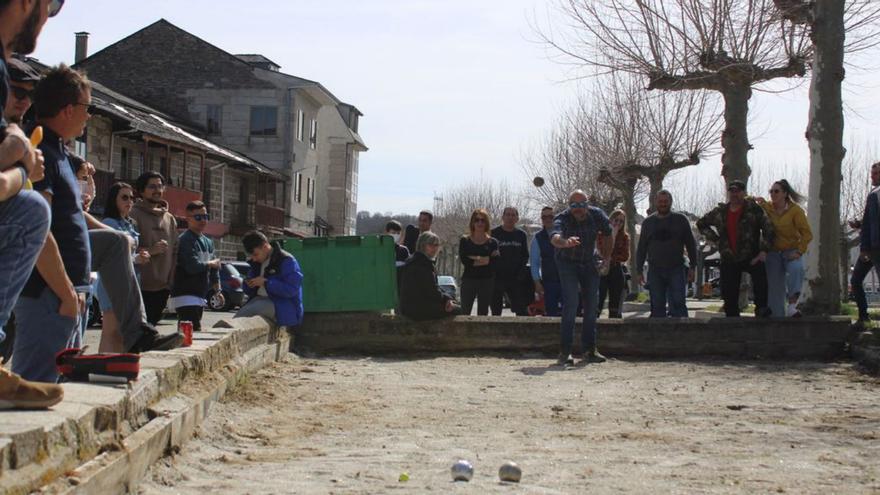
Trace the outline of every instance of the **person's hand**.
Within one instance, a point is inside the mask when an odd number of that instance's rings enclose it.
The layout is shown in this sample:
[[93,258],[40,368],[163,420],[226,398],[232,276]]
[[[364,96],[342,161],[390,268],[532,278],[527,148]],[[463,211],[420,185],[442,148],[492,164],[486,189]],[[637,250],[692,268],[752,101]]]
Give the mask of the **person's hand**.
[[695,272],[694,268],[689,268],[688,271],[688,281],[689,283],[693,283],[695,280]]
[[788,260],[796,260],[800,258],[801,258],[802,254],[798,251],[795,251],[786,256]]
[[219,305],[221,306],[225,305],[225,297],[220,289],[219,285],[217,286],[216,286],[214,290],[216,294],[215,294],[218,300]]
[[762,197],[758,196],[753,198],[755,202],[759,205],[763,206],[766,202],[766,200]]
[[644,286],[646,284],[646,280],[644,274],[639,274],[639,284],[640,286]]
[[154,256],[157,255],[162,255],[166,253],[168,249],[168,245],[167,241],[163,240],[158,240],[150,249],[150,254]]
[[[79,312],[79,308],[80,304],[79,299],[79,295],[71,287],[69,291],[62,299],[58,309],[59,315],[72,319],[76,319]],[[84,305],[84,299],[83,301],[83,307]]]
[[45,168],[44,165],[44,159],[42,151],[38,149],[35,149],[35,163],[33,168],[29,172],[28,179],[32,182],[38,182],[44,179]]
[[452,301],[453,300],[447,300],[445,306],[445,310],[448,314],[448,312],[452,312],[454,309],[454,305]]
[[85,293],[77,293],[77,301],[78,315],[84,315],[87,308],[86,304],[87,298]]
[[267,283],[265,277],[260,276],[260,277],[251,278],[246,280],[246,285],[247,283],[248,287],[253,288],[263,286]]
[[87,161],[85,161],[81,167],[85,170],[86,173],[88,178],[87,180],[91,181],[93,180],[92,178],[96,172],[96,170],[95,166],[91,163]]
[[221,263],[220,259],[213,259],[207,263],[207,266],[212,269],[218,269],[221,267]]
[[566,239],[564,248],[572,248],[580,245],[581,243],[579,237],[575,236],[573,236]]
[[535,292],[542,296],[544,295],[545,290],[542,283],[541,282],[536,280],[534,283],[535,288]]
[[477,257],[474,262],[474,266],[488,266],[491,260],[487,257]]
[[764,262],[766,259],[766,252],[761,251],[757,256],[751,260],[750,265],[755,265],[760,262]]
[[134,260],[134,264],[145,264],[149,262],[151,258],[149,251],[145,249],[138,250],[138,252]]
[[9,124],[6,128],[6,135],[5,139],[12,139],[19,143],[18,149],[16,151],[17,158],[12,163],[19,162],[24,165],[29,177],[38,165],[36,154],[36,148],[31,144],[29,139],[18,125],[14,124]]

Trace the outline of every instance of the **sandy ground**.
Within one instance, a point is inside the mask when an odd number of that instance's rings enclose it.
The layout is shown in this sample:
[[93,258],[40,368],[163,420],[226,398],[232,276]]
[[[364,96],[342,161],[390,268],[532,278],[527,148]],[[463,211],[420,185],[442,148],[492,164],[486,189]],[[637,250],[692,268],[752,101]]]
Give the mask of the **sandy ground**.
[[[291,359],[258,372],[214,409],[196,437],[178,454],[158,462],[139,488],[143,494],[204,493],[527,493],[880,493],[880,382],[855,371],[850,364],[614,361],[563,371],[543,359],[449,358],[401,360],[354,359]],[[474,462],[476,473],[471,483],[452,483],[448,468],[459,457]],[[508,459],[523,467],[523,481],[517,485],[498,482],[497,468]],[[397,481],[405,471],[410,481]]]

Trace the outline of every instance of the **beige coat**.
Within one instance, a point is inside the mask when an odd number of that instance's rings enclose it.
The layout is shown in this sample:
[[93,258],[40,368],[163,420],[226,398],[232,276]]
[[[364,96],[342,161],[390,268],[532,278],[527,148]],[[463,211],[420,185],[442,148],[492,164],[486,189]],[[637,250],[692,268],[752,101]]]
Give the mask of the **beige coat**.
[[[171,290],[175,269],[178,240],[177,223],[176,218],[168,210],[168,204],[164,201],[157,206],[140,199],[133,207],[130,215],[136,221],[140,235],[139,247],[151,250],[151,257],[149,262],[140,266],[141,274],[141,289],[147,291]],[[165,240],[168,244],[168,250],[163,254],[152,254],[152,248],[159,240]]]

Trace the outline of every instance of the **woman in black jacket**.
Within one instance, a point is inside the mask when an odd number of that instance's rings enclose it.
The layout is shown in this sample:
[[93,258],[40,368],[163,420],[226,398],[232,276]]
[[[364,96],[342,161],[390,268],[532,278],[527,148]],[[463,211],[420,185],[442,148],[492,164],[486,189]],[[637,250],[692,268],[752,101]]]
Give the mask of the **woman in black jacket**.
[[489,231],[490,220],[486,209],[475,209],[471,216],[469,224],[469,235],[462,237],[459,244],[459,260],[464,266],[461,291],[462,314],[470,315],[475,299],[478,303],[477,314],[484,316],[488,314],[494,288],[495,270],[491,260],[499,256],[499,248],[498,241],[490,236]]
[[453,301],[440,290],[437,281],[437,277],[434,266],[434,260],[440,248],[440,238],[432,232],[426,231],[419,235],[416,245],[416,252],[409,258],[401,269],[400,278],[400,310],[403,315],[416,320],[426,320],[437,319],[458,314],[461,309]]

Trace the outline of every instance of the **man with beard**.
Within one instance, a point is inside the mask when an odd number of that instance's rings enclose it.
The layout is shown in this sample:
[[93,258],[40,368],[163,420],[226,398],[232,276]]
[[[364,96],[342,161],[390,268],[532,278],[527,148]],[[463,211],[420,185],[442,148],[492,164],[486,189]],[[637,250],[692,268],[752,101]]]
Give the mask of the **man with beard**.
[[[686,296],[687,290],[686,277],[689,284],[696,278],[694,268],[697,259],[696,245],[689,221],[684,215],[671,210],[673,198],[671,193],[665,189],[657,192],[656,201],[657,211],[643,221],[636,256],[636,269],[641,285],[646,284],[643,270],[646,259],[648,263],[648,282],[651,306],[651,317],[662,318],[669,316],[676,317],[687,317]],[[686,248],[690,269],[686,268],[683,255]]]
[[[49,229],[49,209],[45,200],[33,191],[23,191],[28,179],[39,180],[43,175],[42,155],[31,145],[29,140],[17,125],[9,125],[0,115],[0,278],[6,282],[0,286],[0,341],[4,338],[2,327],[6,323],[39,254]],[[28,55],[35,49],[38,36],[47,18],[58,13],[63,2],[51,2],[47,0],[0,0],[0,103],[5,108],[9,91],[8,75],[6,62],[12,51]],[[63,389],[57,385],[34,383],[0,367],[0,409],[17,408],[43,408],[52,406],[63,399]]]

